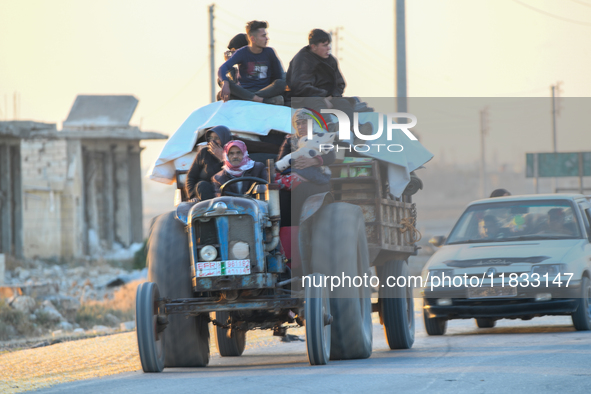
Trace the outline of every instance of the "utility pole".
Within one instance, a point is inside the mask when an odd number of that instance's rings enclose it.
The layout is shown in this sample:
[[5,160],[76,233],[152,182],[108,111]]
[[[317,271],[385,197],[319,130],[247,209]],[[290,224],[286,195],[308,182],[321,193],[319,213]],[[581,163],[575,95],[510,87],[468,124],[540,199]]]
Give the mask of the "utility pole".
[[480,178],[481,198],[486,198],[486,192],[487,188],[486,181],[486,171],[485,148],[485,138],[488,133],[488,107],[486,107],[480,111],[480,133],[481,153],[480,174]]
[[216,76],[214,52],[215,47],[214,32],[214,8],[215,4],[213,4],[208,7],[209,11],[209,28],[210,32],[209,36],[210,40],[210,74],[211,97],[211,103],[215,102],[215,95],[216,97],[215,86]]
[[343,30],[343,26],[337,26],[334,31],[332,29],[330,32],[333,44],[333,49],[332,53],[335,58],[340,61],[342,60],[339,56],[340,47],[340,43],[339,30]]
[[[556,102],[560,92],[560,86],[561,82],[557,82],[556,85],[551,85],[552,107],[552,133],[553,153],[557,154],[557,146],[556,125],[556,118],[560,111],[557,107]],[[554,176],[552,179],[552,192],[555,193],[556,191],[556,184],[557,180]]]
[[407,83],[406,60],[406,49],[405,26],[405,0],[395,0],[395,33],[396,67],[396,83],[397,105],[397,112],[402,113],[407,113]]

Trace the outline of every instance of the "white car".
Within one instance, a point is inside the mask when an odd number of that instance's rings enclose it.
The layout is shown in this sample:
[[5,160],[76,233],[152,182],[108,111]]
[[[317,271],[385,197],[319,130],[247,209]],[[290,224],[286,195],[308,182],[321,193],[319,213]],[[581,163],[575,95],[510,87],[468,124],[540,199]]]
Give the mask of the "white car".
[[575,194],[552,194],[503,197],[475,201],[468,206],[446,239],[441,236],[430,241],[440,247],[427,263],[423,271],[424,322],[428,335],[444,335],[448,320],[474,318],[479,328],[494,327],[496,320],[504,318],[526,320],[543,315],[570,315],[576,330],[591,330],[591,204],[588,197]]

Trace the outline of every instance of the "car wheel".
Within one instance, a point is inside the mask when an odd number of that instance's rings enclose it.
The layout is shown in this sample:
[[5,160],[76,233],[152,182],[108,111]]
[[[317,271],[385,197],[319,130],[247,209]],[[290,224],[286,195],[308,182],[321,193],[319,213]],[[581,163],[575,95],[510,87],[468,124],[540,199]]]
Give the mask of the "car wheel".
[[572,319],[574,327],[578,331],[587,331],[591,329],[591,282],[589,278],[583,276],[581,283],[581,297],[578,301],[578,306],[576,311],[571,314]]
[[442,318],[431,318],[426,310],[423,310],[424,320],[424,324],[428,335],[433,336],[440,335],[444,335],[446,331],[447,325],[447,320]]
[[476,318],[476,324],[478,328],[493,328],[496,324],[496,320],[495,320],[491,318]]

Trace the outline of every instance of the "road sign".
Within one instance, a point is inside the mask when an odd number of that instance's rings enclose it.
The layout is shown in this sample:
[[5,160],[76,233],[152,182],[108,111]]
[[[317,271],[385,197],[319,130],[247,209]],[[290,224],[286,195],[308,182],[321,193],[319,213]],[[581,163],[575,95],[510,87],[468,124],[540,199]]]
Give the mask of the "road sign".
[[[530,178],[535,177],[572,177],[591,176],[591,152],[568,152],[564,153],[526,153],[526,177]],[[537,161],[537,174],[535,164]]]

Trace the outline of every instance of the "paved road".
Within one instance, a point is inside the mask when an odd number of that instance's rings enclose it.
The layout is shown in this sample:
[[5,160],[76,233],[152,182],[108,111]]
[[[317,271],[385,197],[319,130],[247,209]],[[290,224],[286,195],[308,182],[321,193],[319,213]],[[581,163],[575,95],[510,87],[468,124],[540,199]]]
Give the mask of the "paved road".
[[247,350],[243,356],[238,358],[213,357],[209,366],[203,369],[167,369],[161,374],[125,373],[104,378],[82,381],[55,386],[39,393],[148,393],[165,392],[169,393],[202,392],[266,392],[272,390],[282,392],[361,392],[368,389],[385,391],[443,393],[572,392],[591,393],[591,332],[575,332],[570,323],[570,318],[556,317],[537,318],[527,322],[506,320],[500,321],[494,329],[477,329],[473,320],[450,321],[447,334],[442,337],[427,337],[421,320],[417,311],[417,335],[414,347],[410,350],[389,351],[380,325],[374,323],[374,350],[370,360],[332,361],[326,366],[308,366],[304,342],[284,343],[277,341],[271,346]]

